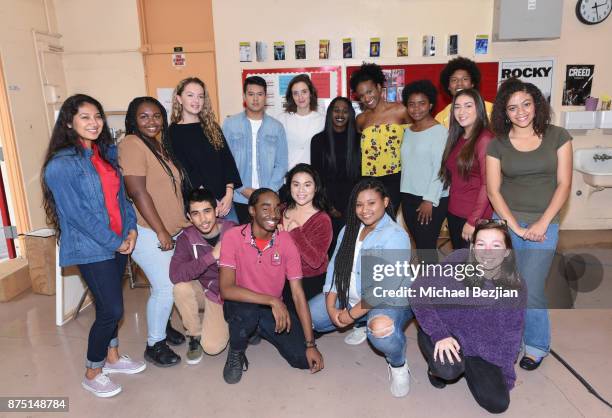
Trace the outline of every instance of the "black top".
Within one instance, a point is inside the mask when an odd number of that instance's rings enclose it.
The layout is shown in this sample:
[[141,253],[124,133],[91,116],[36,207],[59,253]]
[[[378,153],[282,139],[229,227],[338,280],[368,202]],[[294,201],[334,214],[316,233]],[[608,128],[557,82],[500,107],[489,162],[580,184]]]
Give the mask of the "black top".
[[218,201],[225,196],[227,184],[233,183],[235,189],[242,186],[238,170],[235,161],[225,140],[222,149],[217,151],[208,140],[199,122],[186,124],[171,124],[169,128],[170,140],[174,154],[185,170],[193,188],[203,187],[211,191]]
[[207,238],[203,236],[204,240],[211,246],[214,247],[219,241],[221,235],[220,233],[215,236],[210,238]]
[[342,213],[344,219],[346,216],[346,210],[352,189],[359,179],[351,179],[347,174],[346,166],[347,144],[347,129],[343,132],[333,132],[336,160],[336,171],[330,169],[324,161],[324,156],[328,153],[327,142],[327,134],[324,130],[312,137],[311,144],[311,164],[315,170],[319,173],[322,182],[326,189],[328,198],[331,204],[334,208]]

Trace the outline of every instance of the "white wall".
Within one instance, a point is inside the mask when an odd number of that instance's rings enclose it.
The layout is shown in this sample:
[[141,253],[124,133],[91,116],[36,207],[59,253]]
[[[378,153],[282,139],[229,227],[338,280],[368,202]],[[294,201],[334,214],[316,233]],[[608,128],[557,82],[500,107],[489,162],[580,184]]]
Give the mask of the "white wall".
[[[563,0],[562,39],[549,41],[511,42],[489,43],[489,54],[474,56],[473,49],[476,34],[492,34],[493,0],[390,0],[382,1],[360,0],[312,0],[306,3],[293,0],[261,0],[254,2],[235,0],[214,0],[213,5],[221,118],[242,110],[241,71],[245,68],[272,68],[327,65],[343,65],[358,65],[365,60],[383,64],[406,63],[443,63],[449,59],[444,54],[448,34],[459,34],[459,54],[480,61],[496,61],[501,58],[552,57],[556,59],[553,94],[553,109],[559,115],[566,64],[595,64],[595,74],[592,93],[596,96],[606,93],[612,96],[612,60],[609,43],[612,38],[612,20],[590,27],[579,23],[575,16],[575,0]],[[567,229],[612,228],[612,188],[590,195],[580,176],[574,175],[572,194],[561,225]],[[254,51],[255,41],[267,41],[269,52],[268,62],[239,63],[239,41],[250,41]],[[575,148],[612,144],[612,136],[605,136],[597,129],[584,136],[576,136],[574,143]],[[421,57],[422,38],[425,34],[437,36],[437,49],[442,53],[434,57]],[[357,50],[356,58],[347,60],[341,59],[341,40],[345,37],[355,38]],[[409,58],[395,57],[396,38],[400,36],[409,36]],[[273,41],[285,41],[287,61],[273,61],[271,50]],[[316,59],[294,61],[294,40],[307,40],[307,57]],[[331,60],[318,60],[318,39],[331,39]],[[369,37],[381,37],[382,51],[380,58],[368,58]],[[575,196],[578,190],[584,191],[581,196]]]

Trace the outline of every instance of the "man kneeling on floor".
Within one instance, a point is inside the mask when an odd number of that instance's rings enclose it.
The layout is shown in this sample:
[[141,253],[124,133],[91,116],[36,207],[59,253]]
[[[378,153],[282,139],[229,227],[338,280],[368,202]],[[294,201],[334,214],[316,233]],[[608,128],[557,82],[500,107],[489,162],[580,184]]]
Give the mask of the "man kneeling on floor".
[[[188,196],[188,205],[187,216],[193,225],[184,229],[177,239],[174,253],[170,266],[170,278],[174,285],[173,291],[175,303],[181,316],[189,338],[187,357],[187,364],[199,364],[205,352],[210,355],[219,354],[226,347],[229,337],[228,327],[223,316],[223,311],[219,288],[219,274],[218,261],[220,253],[221,237],[236,224],[231,221],[216,218],[216,199],[210,191],[203,189],[195,189]],[[199,309],[204,309],[203,319],[200,320]]]
[[[224,303],[223,307],[225,318],[229,325],[230,345],[223,375],[226,382],[232,384],[240,382],[243,371],[248,370],[248,361],[245,355],[249,337],[257,330],[262,337],[272,343],[292,367],[309,370],[313,373],[323,369],[323,359],[315,344],[310,312],[301,284],[302,273],[299,253],[289,233],[276,231],[280,216],[280,202],[277,194],[270,189],[260,188],[251,194],[248,204],[248,210],[253,222],[230,229],[222,239],[220,263],[220,287]],[[297,314],[288,311],[281,298],[285,280],[289,280],[290,287]]]

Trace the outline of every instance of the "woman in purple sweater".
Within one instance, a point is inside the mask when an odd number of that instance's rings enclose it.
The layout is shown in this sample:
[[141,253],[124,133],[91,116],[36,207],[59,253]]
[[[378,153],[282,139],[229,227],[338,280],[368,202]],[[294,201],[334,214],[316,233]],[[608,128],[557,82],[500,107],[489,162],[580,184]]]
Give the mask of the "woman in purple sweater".
[[418,343],[429,365],[428,376],[433,387],[444,388],[447,382],[464,375],[470,390],[478,404],[491,413],[503,413],[510,404],[509,391],[513,388],[516,377],[514,367],[520,348],[525,308],[526,296],[516,268],[510,236],[505,222],[501,220],[482,220],[477,223],[473,237],[471,250],[461,249],[454,252],[448,257],[440,270],[433,274],[421,274],[413,283],[414,296],[411,300],[411,306],[419,323]]

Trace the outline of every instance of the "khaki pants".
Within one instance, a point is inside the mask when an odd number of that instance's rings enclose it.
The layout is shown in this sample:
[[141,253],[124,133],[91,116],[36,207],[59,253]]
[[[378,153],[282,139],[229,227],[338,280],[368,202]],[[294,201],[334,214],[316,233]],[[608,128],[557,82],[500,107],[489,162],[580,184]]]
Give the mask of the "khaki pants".
[[[223,351],[227,344],[229,339],[228,325],[224,319],[223,310],[223,306],[213,302],[205,296],[204,288],[198,280],[193,280],[189,282],[182,282],[174,285],[173,291],[175,304],[182,318],[183,324],[187,331],[187,336],[201,337],[201,342],[204,352],[210,355],[215,355]],[[199,310],[204,309],[203,319],[200,321]]]

